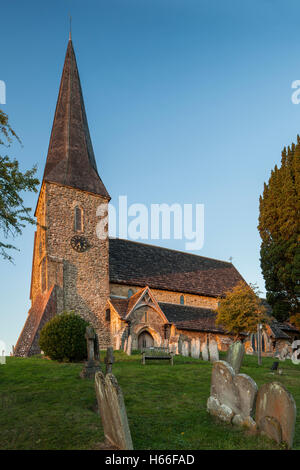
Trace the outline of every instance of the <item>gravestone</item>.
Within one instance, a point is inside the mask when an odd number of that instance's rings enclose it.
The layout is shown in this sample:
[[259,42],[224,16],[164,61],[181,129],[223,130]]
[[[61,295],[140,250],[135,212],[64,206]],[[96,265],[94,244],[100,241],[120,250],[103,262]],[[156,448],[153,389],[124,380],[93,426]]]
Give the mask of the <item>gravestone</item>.
[[296,405],[293,397],[281,383],[275,382],[265,384],[259,389],[256,402],[256,422],[259,430],[278,442],[278,443],[283,442],[287,443],[288,447],[292,447],[295,429],[296,411]]
[[209,354],[210,360],[211,362],[215,362],[219,360],[219,354],[217,342],[215,340],[211,340],[209,343]]
[[117,335],[116,340],[116,345],[115,349],[118,350],[120,349],[121,340],[119,335],[118,337]]
[[277,361],[273,362],[273,363],[270,370],[273,371],[277,371],[278,369],[279,362]]
[[101,370],[100,365],[98,360],[95,360],[95,356],[99,358],[99,348],[97,352],[96,334],[92,326],[87,326],[86,329],[85,337],[87,341],[87,353],[88,359],[83,369],[80,374],[80,377],[83,378],[93,379],[96,372]]
[[98,407],[100,411],[103,429],[106,441],[109,445],[120,450],[133,450],[133,447],[130,430],[127,417],[126,409],[121,388],[118,384],[117,380],[111,372],[105,375],[101,372],[97,372],[95,376],[95,385]]
[[182,346],[182,355],[187,357],[188,355],[189,357],[189,342],[187,341],[183,341]]
[[240,374],[236,375],[232,367],[226,361],[218,361],[214,363],[212,372],[210,396],[207,403],[208,412],[226,422],[232,422],[238,425],[244,425],[252,428],[256,427],[252,417],[253,408],[257,391],[257,385],[250,377],[244,374]]
[[209,359],[209,353],[208,349],[207,344],[208,343],[204,342],[201,347],[201,350],[202,358],[204,361],[208,361]]
[[131,355],[132,349],[132,338],[131,334],[128,338],[126,347],[126,351],[127,355]]
[[228,350],[226,358],[226,362],[228,362],[233,368],[236,374],[238,374],[240,370],[242,364],[245,351],[244,349],[244,345],[239,341],[238,341],[231,344]]
[[279,359],[279,360],[283,361],[287,359],[290,359],[292,354],[291,349],[292,348],[287,345],[285,345],[280,352],[278,357]]
[[196,338],[193,338],[191,344],[191,356],[196,359],[199,359],[200,355],[200,339]]
[[106,374],[111,373],[112,373],[112,366],[114,362],[113,349],[112,347],[108,347],[107,349],[107,353],[105,358],[106,370]]
[[178,353],[179,355],[183,355],[183,342],[184,342],[182,338],[183,337],[179,337],[178,342]]

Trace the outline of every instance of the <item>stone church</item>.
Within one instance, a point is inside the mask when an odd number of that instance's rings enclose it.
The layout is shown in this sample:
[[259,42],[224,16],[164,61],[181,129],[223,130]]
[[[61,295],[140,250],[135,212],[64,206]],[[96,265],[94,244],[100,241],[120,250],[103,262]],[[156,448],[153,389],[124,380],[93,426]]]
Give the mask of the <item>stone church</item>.
[[231,263],[123,239],[99,239],[96,234],[97,208],[102,203],[107,213],[110,196],[99,175],[90,136],[74,49],[70,38],[67,48],[43,178],[35,212],[37,224],[34,240],[30,295],[31,307],[14,351],[15,356],[29,356],[40,352],[38,341],[40,329],[53,317],[65,311],[74,310],[92,324],[96,330],[101,349],[113,344],[115,349],[139,349],[146,346],[169,345],[175,353],[181,352],[182,341],[189,344],[196,338],[202,342],[216,339],[220,350],[226,350],[232,339],[221,327],[215,325],[217,299],[243,279]]

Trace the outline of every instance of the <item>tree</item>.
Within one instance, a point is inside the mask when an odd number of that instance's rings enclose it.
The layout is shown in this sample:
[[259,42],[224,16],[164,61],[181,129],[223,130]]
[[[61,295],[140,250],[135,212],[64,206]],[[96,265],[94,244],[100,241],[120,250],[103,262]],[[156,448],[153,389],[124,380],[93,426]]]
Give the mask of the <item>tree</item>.
[[87,348],[85,336],[86,328],[88,324],[83,318],[71,311],[72,312],[65,312],[52,318],[49,322],[47,322],[40,332],[39,345],[42,351],[53,360],[64,361],[79,361],[87,358]]
[[[22,173],[19,168],[19,162],[15,159],[11,159],[6,155],[4,156],[0,155],[0,230],[6,239],[10,236],[14,237],[21,234],[26,222],[33,224],[36,222],[30,215],[31,208],[25,207],[23,201],[21,194],[24,191],[37,192],[37,188],[39,181],[35,176],[36,170],[36,166]],[[0,109],[0,146],[9,147],[15,138],[20,144],[20,140],[9,124],[7,115]],[[7,250],[13,249],[17,249],[14,245],[0,241],[0,256],[11,261],[14,260]]]
[[296,328],[300,330],[300,313],[298,313],[296,314],[291,316],[289,320],[291,324],[293,324]]
[[280,168],[276,167],[272,170],[268,183],[264,185],[264,190],[259,203],[259,222],[258,229],[262,240],[260,254],[261,269],[265,280],[267,301],[272,307],[274,316],[280,321],[287,320],[290,315],[299,312],[300,306],[300,186],[300,139],[297,135],[297,144],[283,149]]
[[224,298],[219,298],[219,305],[217,311],[217,315],[216,324],[224,327],[229,332],[238,337],[242,332],[249,333],[255,332],[258,324],[261,323],[266,323],[267,319],[266,314],[266,310],[261,300],[258,295],[258,290],[256,286],[251,285],[247,285],[244,281],[240,281],[231,291],[227,291]]

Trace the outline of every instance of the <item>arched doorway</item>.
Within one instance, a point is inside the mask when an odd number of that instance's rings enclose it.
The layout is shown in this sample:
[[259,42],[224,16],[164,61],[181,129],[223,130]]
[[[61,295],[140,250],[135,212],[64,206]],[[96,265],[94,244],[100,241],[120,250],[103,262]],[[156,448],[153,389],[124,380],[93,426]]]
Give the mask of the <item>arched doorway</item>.
[[138,346],[139,350],[142,350],[143,348],[147,348],[155,346],[154,345],[154,340],[152,336],[149,332],[145,331],[141,333],[138,338]]

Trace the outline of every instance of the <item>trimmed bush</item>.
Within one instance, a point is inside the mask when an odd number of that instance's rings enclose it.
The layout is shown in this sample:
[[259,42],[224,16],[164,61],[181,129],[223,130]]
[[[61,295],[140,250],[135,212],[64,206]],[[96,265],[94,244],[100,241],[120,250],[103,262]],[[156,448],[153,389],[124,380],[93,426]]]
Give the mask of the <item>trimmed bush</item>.
[[48,322],[46,324],[41,331],[39,341],[39,345],[42,351],[51,359],[59,361],[70,362],[80,361],[86,359],[87,355],[87,349],[85,335],[86,328],[88,324],[83,318],[73,312],[65,312],[56,316]]

